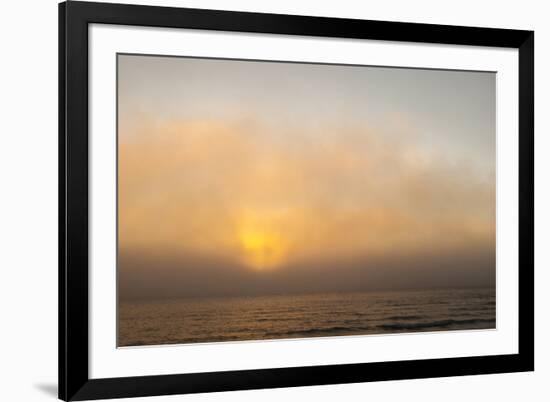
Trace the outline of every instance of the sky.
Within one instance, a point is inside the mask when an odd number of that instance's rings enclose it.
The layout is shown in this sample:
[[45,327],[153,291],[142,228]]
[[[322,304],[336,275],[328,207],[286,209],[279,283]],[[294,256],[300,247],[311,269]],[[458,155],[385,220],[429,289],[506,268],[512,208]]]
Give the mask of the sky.
[[495,286],[495,73],[150,56],[118,55],[118,254],[119,294],[122,299],[151,299],[168,297],[249,295],[421,288]]

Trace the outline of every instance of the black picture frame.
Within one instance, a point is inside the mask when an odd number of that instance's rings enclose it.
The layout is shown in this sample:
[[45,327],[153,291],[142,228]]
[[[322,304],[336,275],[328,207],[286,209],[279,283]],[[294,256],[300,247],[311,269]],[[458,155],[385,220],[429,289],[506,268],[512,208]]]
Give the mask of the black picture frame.
[[[82,400],[282,387],[481,374],[529,371],[534,370],[534,32],[530,31],[423,24],[253,13],[70,1],[59,4],[59,398],[66,400]],[[92,23],[297,35],[515,48],[519,50],[519,266],[519,342],[517,354],[302,367],[97,379],[89,379],[88,320],[88,227],[88,26]]]

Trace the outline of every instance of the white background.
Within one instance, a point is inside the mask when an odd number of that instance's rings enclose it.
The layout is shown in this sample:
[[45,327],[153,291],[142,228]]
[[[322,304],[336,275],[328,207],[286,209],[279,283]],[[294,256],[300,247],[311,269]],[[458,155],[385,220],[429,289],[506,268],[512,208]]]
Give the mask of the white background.
[[[459,46],[416,44],[281,36],[165,29],[104,25],[93,25],[90,31],[89,105],[90,187],[90,378],[97,378],[303,366],[399,360],[504,354],[517,354],[517,73],[517,50]],[[116,348],[116,162],[116,52],[282,60],[377,65],[390,65],[496,71],[497,139],[497,330],[418,333],[411,335],[321,338],[305,340],[280,340],[269,342],[229,342],[208,344],[142,348]]]
[[[0,29],[2,56],[0,63],[0,91],[2,102],[0,125],[0,180],[2,191],[0,199],[0,273],[1,320],[0,343],[0,399],[8,401],[38,401],[55,399],[57,367],[57,70],[57,6],[55,1],[28,0],[24,2],[5,2],[2,6]],[[331,2],[284,0],[259,2],[240,0],[229,2],[221,0],[182,1],[147,1],[152,4],[330,16],[528,29],[536,30],[536,223],[536,316],[537,356],[535,373],[514,374],[282,389],[165,397],[154,400],[179,401],[237,401],[322,400],[363,400],[367,398],[388,400],[457,401],[483,399],[509,401],[521,399],[532,401],[548,400],[550,394],[545,381],[550,375],[550,349],[547,342],[550,334],[550,327],[544,307],[550,305],[550,297],[545,288],[550,276],[546,268],[549,261],[547,242],[550,213],[545,206],[550,204],[550,196],[545,179],[550,169],[550,158],[544,153],[549,150],[550,140],[546,134],[550,129],[546,111],[549,105],[550,61],[547,50],[550,46],[550,28],[547,24],[544,2],[530,1],[507,3],[496,1],[464,1],[457,2],[390,0],[384,2],[346,1]]]

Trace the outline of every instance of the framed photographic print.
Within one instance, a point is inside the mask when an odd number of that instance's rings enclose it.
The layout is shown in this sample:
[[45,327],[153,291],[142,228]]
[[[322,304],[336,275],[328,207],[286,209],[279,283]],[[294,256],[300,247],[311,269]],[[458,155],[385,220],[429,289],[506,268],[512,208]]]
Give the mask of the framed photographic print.
[[79,400],[525,371],[534,370],[533,260],[534,32],[527,31],[68,1],[59,5],[59,398]]

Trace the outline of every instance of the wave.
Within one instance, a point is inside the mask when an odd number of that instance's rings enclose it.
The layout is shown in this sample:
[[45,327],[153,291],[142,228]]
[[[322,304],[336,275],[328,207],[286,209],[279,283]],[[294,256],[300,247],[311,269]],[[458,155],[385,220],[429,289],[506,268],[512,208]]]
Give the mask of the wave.
[[378,328],[389,330],[401,330],[414,329],[437,328],[445,328],[454,325],[481,324],[486,324],[495,323],[495,319],[465,319],[461,320],[453,319],[449,319],[447,320],[440,320],[427,322],[411,323],[394,323],[384,324],[378,325]]
[[385,318],[388,320],[412,320],[417,320],[425,318],[425,316],[413,315],[395,315],[397,316],[392,316]]
[[474,311],[478,312],[493,311],[495,310],[495,305],[493,304],[494,305],[480,306],[475,306],[457,307],[453,307],[449,308],[450,311],[455,312],[469,312]]
[[333,327],[319,328],[312,328],[299,330],[295,330],[282,332],[272,332],[265,334],[268,336],[285,336],[316,335],[329,334],[333,333],[342,332],[359,331],[363,331],[371,328],[368,326],[331,326]]

